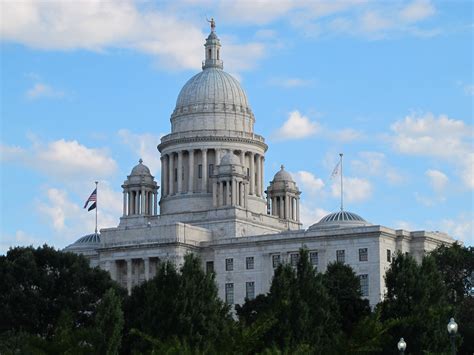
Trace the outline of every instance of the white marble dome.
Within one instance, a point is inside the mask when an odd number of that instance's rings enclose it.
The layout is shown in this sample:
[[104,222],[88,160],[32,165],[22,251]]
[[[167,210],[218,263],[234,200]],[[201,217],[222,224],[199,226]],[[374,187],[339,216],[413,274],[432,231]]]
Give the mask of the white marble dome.
[[291,175],[288,171],[285,170],[284,165],[281,165],[280,170],[275,175],[273,181],[275,182],[279,181],[283,181],[294,182],[294,181]]
[[222,158],[220,162],[220,165],[241,165],[240,159],[232,152],[227,152]]
[[322,219],[308,228],[308,230],[331,229],[362,226],[368,226],[372,225],[360,216],[352,212],[346,211],[339,211],[337,212],[331,213],[322,218]]
[[151,173],[149,169],[146,165],[143,164],[143,160],[141,158],[139,161],[139,164],[134,167],[131,172],[130,176],[151,176]]

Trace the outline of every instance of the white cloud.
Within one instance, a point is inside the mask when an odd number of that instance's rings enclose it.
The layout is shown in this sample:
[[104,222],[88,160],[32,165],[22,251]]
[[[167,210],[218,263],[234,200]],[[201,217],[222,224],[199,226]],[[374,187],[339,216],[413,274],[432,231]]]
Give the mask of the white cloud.
[[448,218],[442,219],[439,223],[439,230],[443,231],[447,233],[456,239],[462,240],[466,245],[474,245],[474,216],[471,210],[470,213],[463,213],[454,218]]
[[414,22],[418,21],[423,20],[435,14],[435,9],[433,5],[429,1],[425,0],[416,0],[409,4],[401,10],[400,15],[401,19],[407,22]]
[[122,129],[118,131],[118,134],[124,144],[128,145],[137,156],[137,161],[139,158],[143,159],[143,163],[149,167],[153,175],[159,174],[161,165],[160,156],[157,146],[160,142],[160,136],[153,135],[148,133],[140,134],[136,134],[126,129]]
[[356,141],[361,139],[364,138],[364,133],[361,131],[354,129],[350,128],[346,128],[344,129],[338,130],[331,132],[330,130],[328,133],[329,138],[332,139],[342,142],[346,143]]
[[320,126],[318,122],[312,121],[307,117],[302,115],[298,110],[296,110],[289,113],[289,117],[284,123],[281,128],[280,127],[274,136],[278,139],[284,140],[295,139],[300,139],[308,137],[314,135],[320,131]]
[[[104,0],[72,1],[57,1],[53,2],[28,0],[20,2],[2,2],[2,19],[0,31],[2,40],[20,43],[35,48],[50,50],[70,50],[83,49],[95,51],[103,51],[115,48],[123,48],[135,50],[155,56],[161,65],[177,69],[200,69],[203,54],[202,44],[206,34],[202,32],[200,26],[205,25],[203,21],[197,25],[193,22],[183,19],[182,11],[161,11],[131,0],[108,1]],[[257,42],[242,44],[226,42],[223,49],[230,55],[225,60],[227,68],[233,70],[245,69],[254,66],[264,53],[264,45]],[[252,60],[246,60],[251,55]]]
[[371,151],[364,151],[357,154],[359,158],[351,161],[351,165],[355,172],[360,175],[364,175],[379,176],[385,178],[389,183],[394,184],[398,184],[404,181],[405,179],[401,173],[396,169],[388,164],[384,153]]
[[436,117],[430,112],[421,116],[410,115],[399,121],[392,124],[391,129],[394,134],[390,138],[393,148],[397,151],[404,154],[432,157],[442,159],[456,167],[458,174],[466,186],[470,188],[474,188],[474,146],[473,141],[474,135],[474,131],[472,126],[467,125],[464,121],[452,119],[444,115]]
[[317,177],[310,172],[306,171],[299,171],[292,174],[298,186],[301,190],[310,194],[315,195],[321,192],[325,185],[322,179]]
[[93,180],[99,178],[111,175],[116,171],[117,167],[115,160],[108,156],[107,152],[103,149],[89,148],[81,144],[75,140],[69,141],[62,139],[45,143],[36,140],[30,148],[24,148],[15,146],[1,145],[1,159],[4,161],[15,161],[33,169],[40,171],[51,178],[60,179],[64,182],[70,179],[75,181],[86,178]]
[[440,192],[445,188],[449,180],[449,178],[442,172],[438,170],[434,169],[430,169],[425,172],[425,174],[429,179],[430,184],[433,188],[435,191]]
[[[362,178],[350,177],[343,177],[344,191],[344,202],[360,202],[368,200],[371,196],[372,192],[372,187],[371,183],[367,180]],[[333,197],[340,197],[340,183],[334,182],[331,186],[331,192]]]
[[299,77],[294,77],[292,78],[274,78],[270,80],[269,79],[269,84],[272,85],[287,88],[307,87],[313,85],[314,81],[309,79],[297,78]]
[[65,94],[64,93],[63,91],[57,90],[50,86],[46,84],[42,83],[35,83],[31,88],[26,91],[26,97],[31,100],[35,99],[44,98],[63,98]]
[[7,233],[2,233],[2,237],[0,239],[0,255],[5,254],[10,247],[21,246],[29,246],[31,245],[37,247],[45,242],[32,235],[22,230],[17,230],[13,236]]
[[222,18],[224,22],[233,22],[262,25],[269,23],[287,14],[291,10],[295,8],[296,2],[288,0],[281,0],[277,1],[269,0],[258,0],[254,1],[242,0],[235,0],[231,1],[226,1],[220,2],[218,10],[219,10],[219,18]]
[[394,228],[397,229],[402,229],[408,231],[412,231],[417,229],[411,223],[406,221],[400,220],[401,221],[396,221],[395,224]]
[[315,223],[317,223],[320,219],[329,214],[329,212],[321,208],[316,208],[309,205],[304,202],[300,202],[300,219],[302,223],[304,228],[307,228]]
[[415,192],[414,195],[416,201],[426,207],[433,207],[441,203],[446,201],[445,197],[440,195],[432,197],[428,197],[420,194],[421,193]]

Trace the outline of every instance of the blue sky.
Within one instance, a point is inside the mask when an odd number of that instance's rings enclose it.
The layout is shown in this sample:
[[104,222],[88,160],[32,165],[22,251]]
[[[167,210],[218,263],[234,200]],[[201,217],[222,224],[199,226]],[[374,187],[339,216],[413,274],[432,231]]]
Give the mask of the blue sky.
[[247,93],[256,118],[255,131],[265,137],[270,148],[266,154],[265,179],[267,185],[282,164],[293,174],[302,193],[302,218],[306,227],[340,206],[338,184],[329,178],[341,151],[344,155],[345,207],[373,223],[399,229],[445,231],[468,245],[474,245],[473,59],[473,3],[466,1],[263,1],[197,1],[166,2],[92,1],[75,2],[11,1],[1,2],[1,135],[0,139],[1,180],[0,253],[12,246],[47,243],[61,248],[94,229],[94,213],[83,210],[83,203],[99,180],[99,226],[114,227],[121,213],[121,184],[141,156],[159,181],[159,153],[155,150],[161,136],[171,131],[169,119],[180,89],[190,77],[200,70],[204,41],[209,31],[206,17],[215,16],[225,70],[239,79]]

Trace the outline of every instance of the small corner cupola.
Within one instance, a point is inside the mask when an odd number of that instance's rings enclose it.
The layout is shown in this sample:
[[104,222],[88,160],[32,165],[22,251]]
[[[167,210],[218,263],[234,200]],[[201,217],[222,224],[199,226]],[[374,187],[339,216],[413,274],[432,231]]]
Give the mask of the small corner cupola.
[[205,47],[205,61],[203,61],[202,69],[204,70],[210,68],[214,68],[223,69],[223,62],[220,58],[220,50],[221,46],[220,41],[215,32],[215,27],[216,27],[214,18],[210,18],[212,19],[207,21],[210,23],[211,31],[209,35],[206,40]]
[[269,214],[279,217],[279,218],[294,221],[300,223],[299,202],[301,193],[290,173],[286,171],[283,165],[281,165],[280,170],[275,175],[267,189],[267,203]]
[[157,197],[159,187],[147,166],[143,164],[143,160],[139,159],[139,164],[134,167],[122,186],[123,190],[123,217],[134,216],[138,215],[153,216],[157,215],[158,198]]

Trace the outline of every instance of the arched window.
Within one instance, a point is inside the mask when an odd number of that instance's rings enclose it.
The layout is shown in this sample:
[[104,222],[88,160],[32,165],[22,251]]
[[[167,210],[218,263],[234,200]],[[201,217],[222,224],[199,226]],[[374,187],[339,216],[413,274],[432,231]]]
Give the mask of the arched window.
[[208,59],[211,59],[211,50],[209,47],[208,52]]

